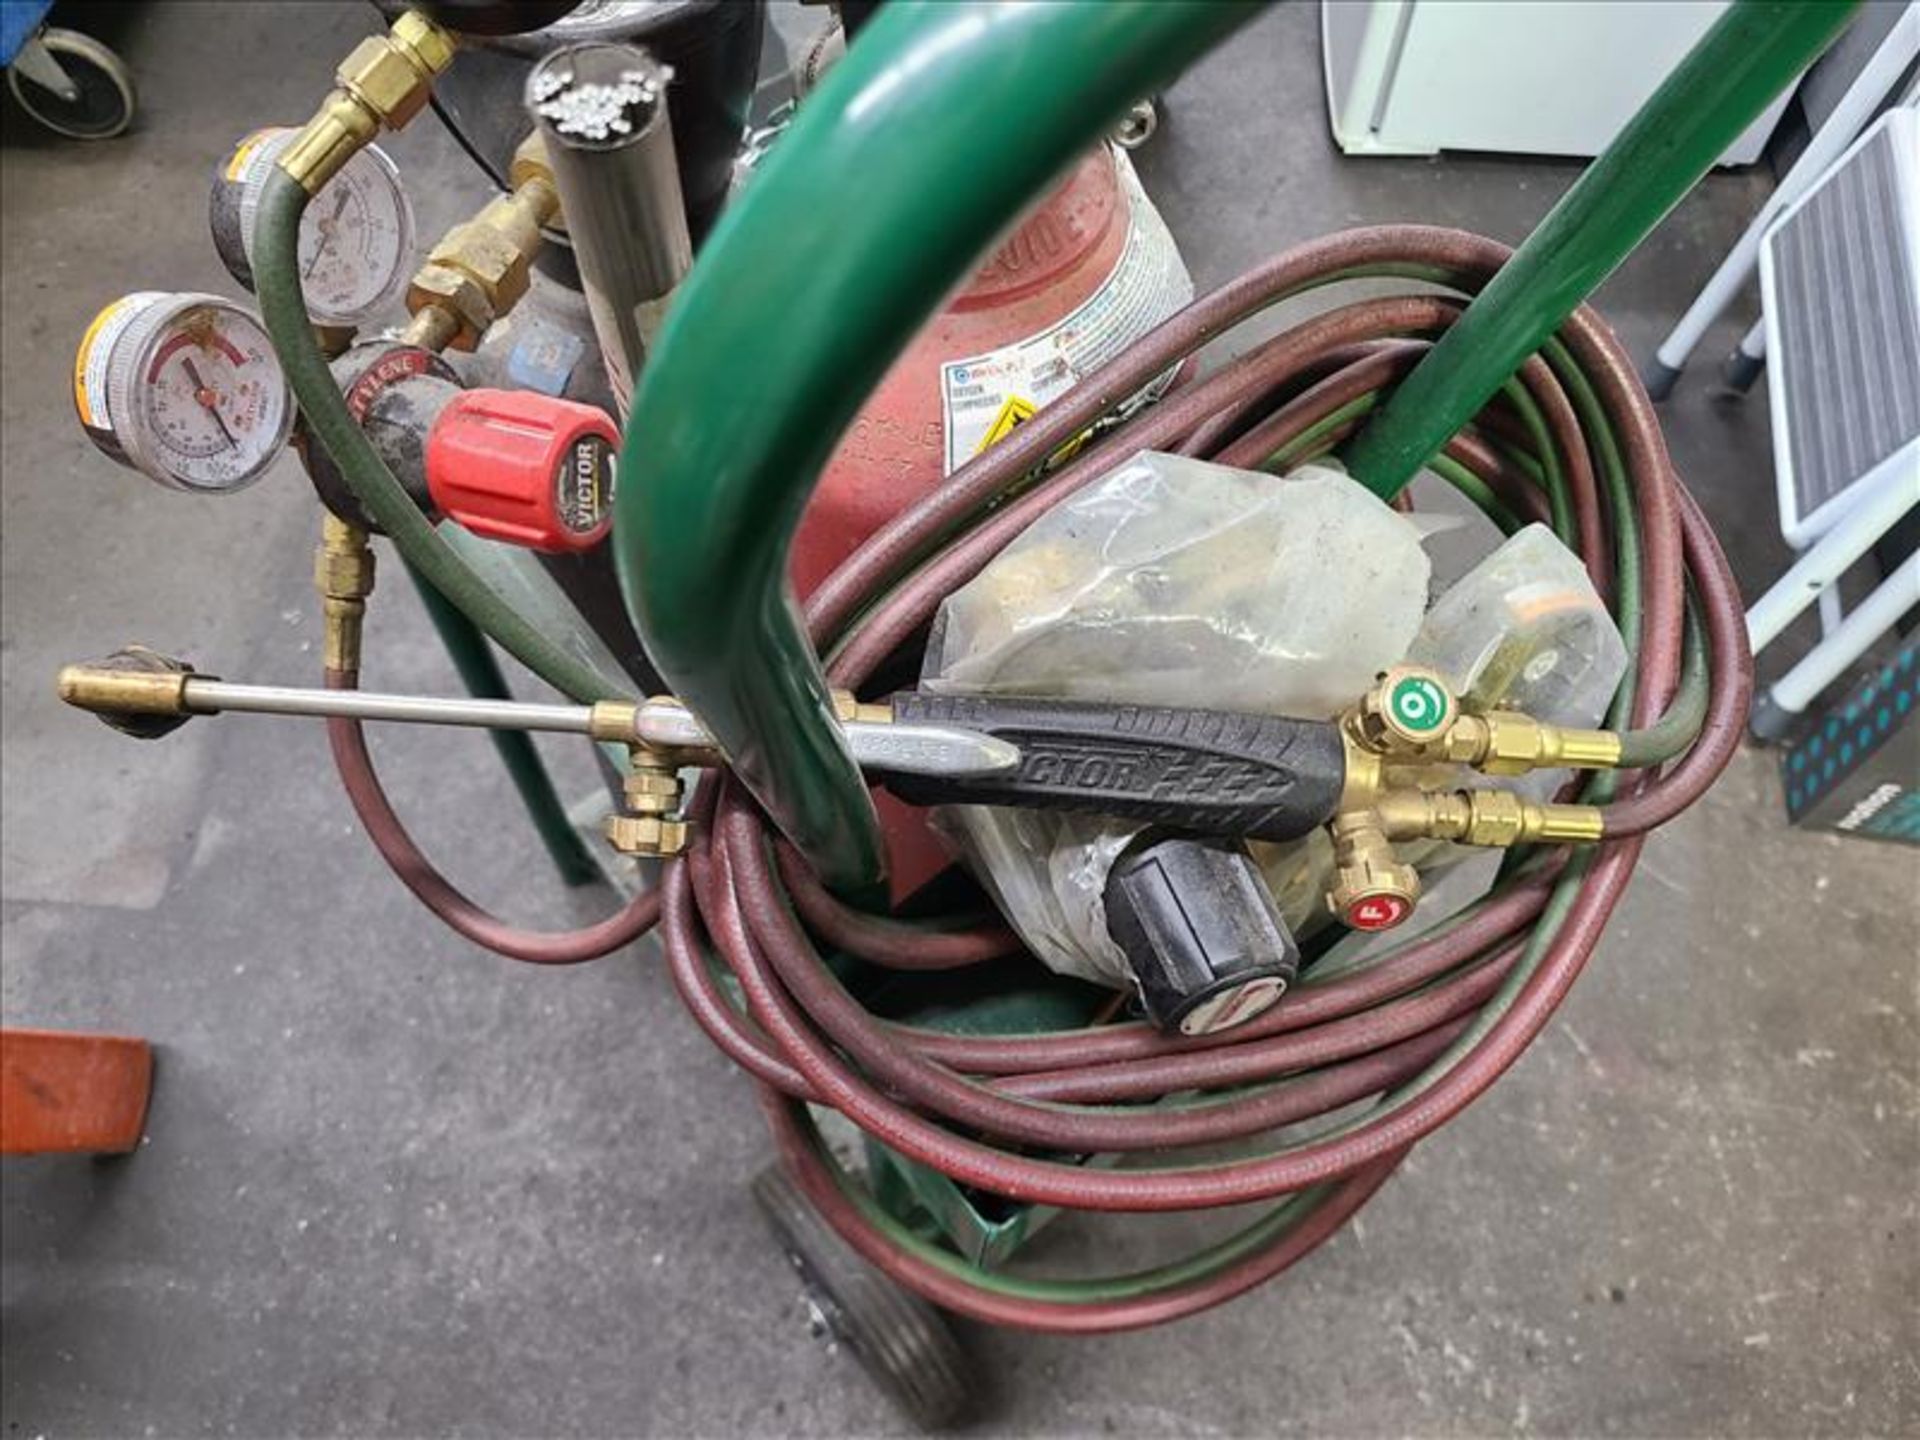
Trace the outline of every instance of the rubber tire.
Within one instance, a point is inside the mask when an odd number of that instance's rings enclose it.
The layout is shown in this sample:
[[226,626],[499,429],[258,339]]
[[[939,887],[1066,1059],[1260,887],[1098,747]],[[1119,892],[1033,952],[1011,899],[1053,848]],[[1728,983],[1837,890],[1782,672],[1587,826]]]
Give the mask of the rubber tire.
[[774,1164],[761,1171],[752,1182],[751,1192],[834,1337],[852,1353],[876,1384],[924,1431],[939,1431],[957,1424],[976,1400],[980,1388],[972,1364],[939,1310],[892,1282],[849,1247],[813,1209],[782,1168]]
[[47,129],[71,139],[104,141],[126,132],[138,108],[132,74],[114,52],[96,40],[73,31],[51,27],[41,32],[39,38],[83,94],[79,106],[72,106],[10,67],[7,72],[7,86],[22,109]]

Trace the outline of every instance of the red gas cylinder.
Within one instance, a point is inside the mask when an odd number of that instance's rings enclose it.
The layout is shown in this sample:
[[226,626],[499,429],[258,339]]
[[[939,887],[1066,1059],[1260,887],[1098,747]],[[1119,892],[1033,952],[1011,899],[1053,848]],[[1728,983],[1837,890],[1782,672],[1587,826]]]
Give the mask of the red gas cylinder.
[[803,598],[885,521],[939,485],[943,478],[1192,298],[1192,284],[1167,228],[1139,185],[1126,154],[1104,145],[1088,155],[991,256],[905,350],[843,437],[803,517],[792,552],[792,579]]
[[[939,486],[943,479],[1192,299],[1192,282],[1163,220],[1144,192],[1125,153],[1104,144],[1088,155],[991,255],[897,360],[842,439],[803,516],[792,551],[791,574],[802,598],[886,521]],[[888,838],[896,899],[911,892],[948,862],[918,812],[881,794],[881,818]]]

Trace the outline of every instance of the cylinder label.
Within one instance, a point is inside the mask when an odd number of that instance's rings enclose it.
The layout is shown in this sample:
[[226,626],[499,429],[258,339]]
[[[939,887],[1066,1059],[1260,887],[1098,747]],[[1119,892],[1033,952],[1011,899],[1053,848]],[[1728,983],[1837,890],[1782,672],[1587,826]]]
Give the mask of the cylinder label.
[[[1112,273],[1085,302],[1046,330],[996,350],[946,363],[941,370],[945,473],[952,473],[1193,299],[1193,284],[1165,222],[1142,187],[1125,151],[1115,151],[1116,168],[1128,205],[1128,237]],[[1175,373],[1172,369],[1117,407],[1123,414],[1164,393]]]

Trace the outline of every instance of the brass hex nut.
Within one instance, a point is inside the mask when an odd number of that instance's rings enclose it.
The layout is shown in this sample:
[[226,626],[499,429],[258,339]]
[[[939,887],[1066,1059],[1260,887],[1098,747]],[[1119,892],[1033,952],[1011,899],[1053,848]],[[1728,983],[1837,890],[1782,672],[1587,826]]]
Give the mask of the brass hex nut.
[[316,588],[322,595],[333,598],[362,598],[373,592],[375,576],[375,557],[370,548],[342,553],[325,547],[316,551],[314,576]]
[[605,826],[605,835],[611,846],[620,853],[633,856],[675,856],[685,850],[689,837],[689,827],[684,820],[659,816],[612,815],[608,817]]
[[509,189],[517,190],[531,180],[539,180],[552,187],[555,183],[553,173],[544,138],[537,130],[528,135],[515,150],[510,160],[508,172]]
[[1543,762],[1546,748],[1543,727],[1531,718],[1517,713],[1494,711],[1480,718],[1485,729],[1484,755],[1477,767],[1486,774],[1498,776],[1515,776],[1528,773]]
[[1527,828],[1527,807],[1521,798],[1507,791],[1493,790],[1475,790],[1467,793],[1471,817],[1464,839],[1470,845],[1502,848],[1511,846],[1522,839]]
[[479,218],[452,228],[429,253],[429,264],[459,270],[479,285],[495,315],[506,313],[526,293],[530,280],[530,257],[513,240]]
[[660,814],[670,812],[678,808],[682,795],[682,786],[676,773],[637,770],[629,773],[623,781],[623,793],[628,810],[644,814]]
[[389,35],[392,41],[411,52],[424,67],[429,78],[444,71],[451,65],[456,53],[457,43],[453,35],[418,10],[407,10],[391,24]]
[[406,301],[409,312],[417,312],[429,306],[436,306],[458,318],[459,329],[446,346],[452,350],[471,351],[476,347],[480,337],[493,322],[495,310],[485,290],[478,281],[460,269],[431,261],[416,272],[411,281]]
[[425,106],[429,98],[431,71],[425,70],[412,51],[392,43],[386,36],[364,39],[341,64],[336,74],[339,84],[375,114],[390,130],[402,128]]

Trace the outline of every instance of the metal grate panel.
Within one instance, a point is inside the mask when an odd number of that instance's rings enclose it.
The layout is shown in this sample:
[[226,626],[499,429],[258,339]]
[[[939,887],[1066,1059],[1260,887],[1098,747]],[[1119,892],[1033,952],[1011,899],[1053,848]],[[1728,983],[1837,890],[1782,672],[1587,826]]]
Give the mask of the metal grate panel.
[[1787,431],[1799,515],[1807,517],[1920,433],[1920,297],[1914,290],[1912,255],[1914,216],[1902,212],[1920,199],[1903,191],[1896,169],[1896,145],[1912,132],[1885,125],[1826,181],[1772,235],[1778,353],[1772,357],[1785,391]]

